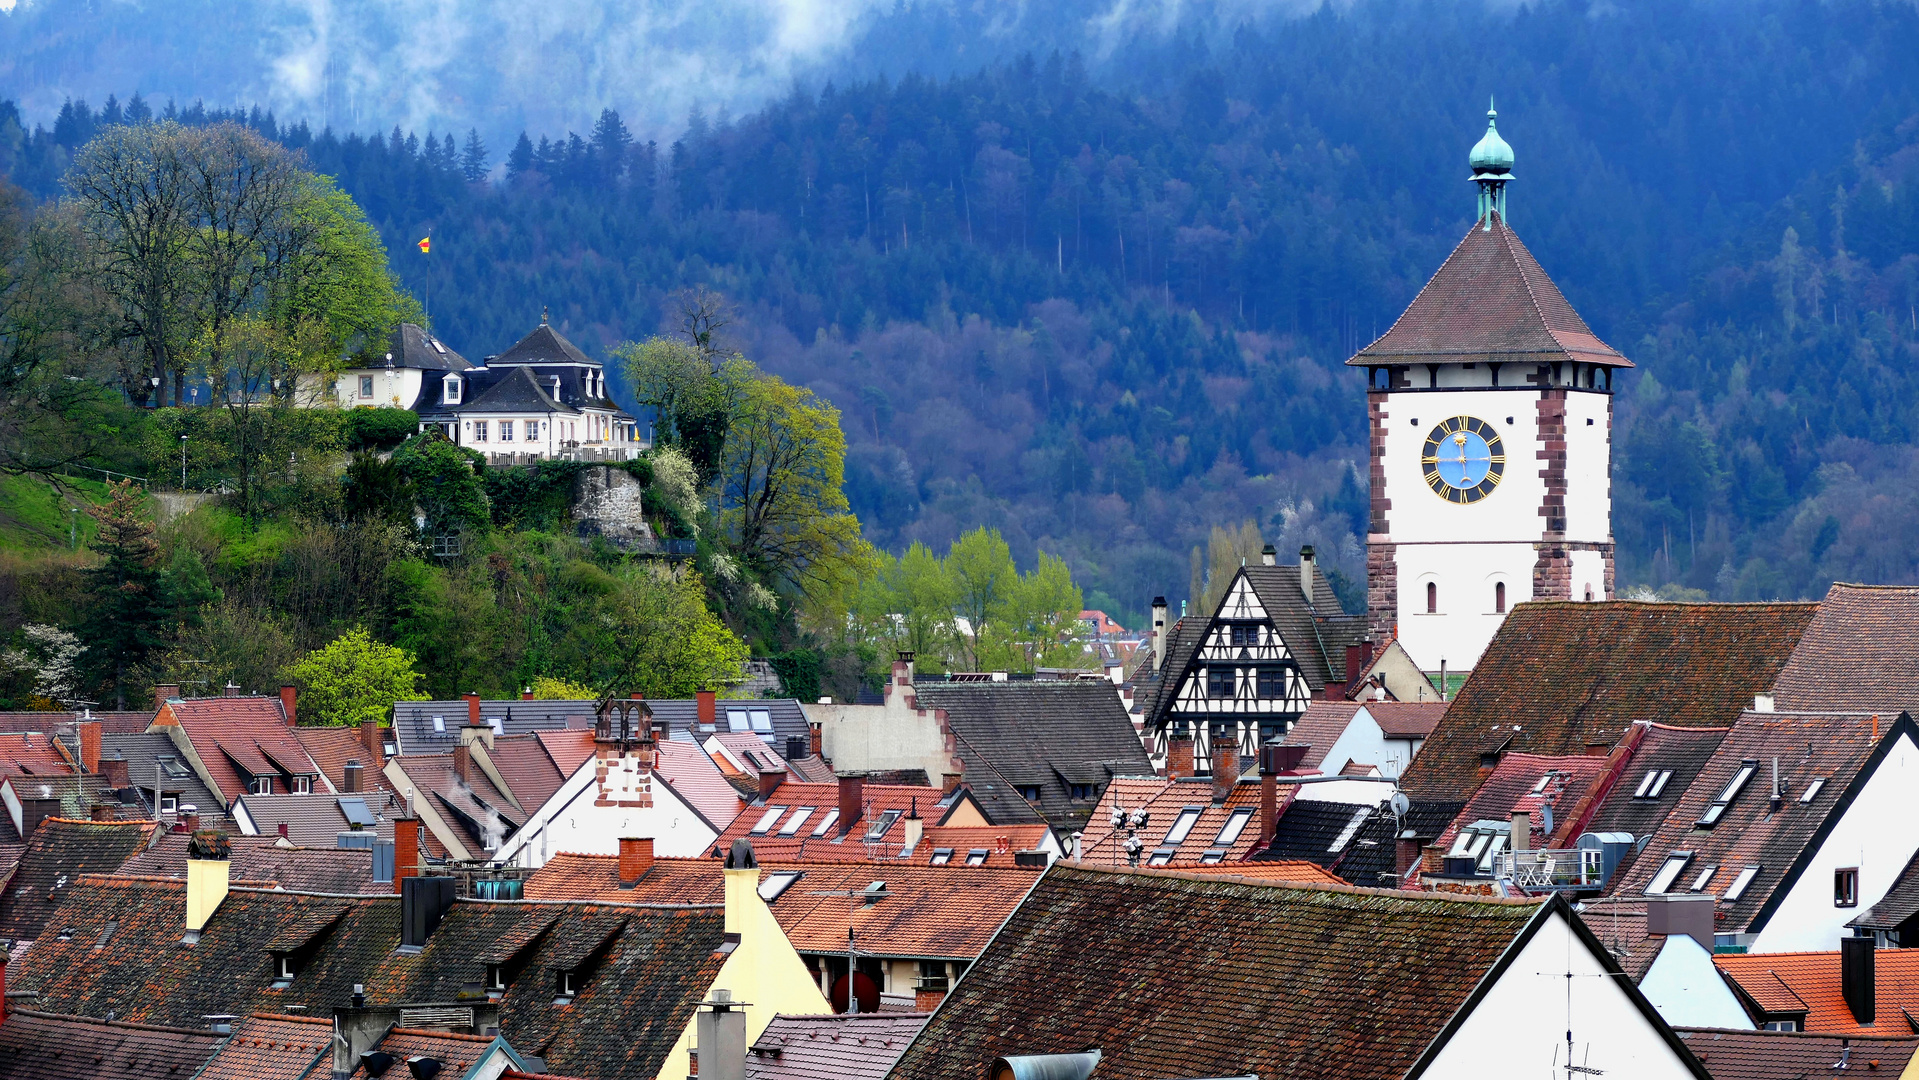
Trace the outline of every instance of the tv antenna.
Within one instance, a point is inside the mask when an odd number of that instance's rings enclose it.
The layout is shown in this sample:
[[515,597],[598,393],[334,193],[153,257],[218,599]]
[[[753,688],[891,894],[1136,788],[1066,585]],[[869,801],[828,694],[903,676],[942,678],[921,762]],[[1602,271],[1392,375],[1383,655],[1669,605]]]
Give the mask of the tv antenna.
[[1578,978],[1609,978],[1607,973],[1579,973],[1572,970],[1571,961],[1572,935],[1568,932],[1566,945],[1567,955],[1564,972],[1537,972],[1536,974],[1564,980],[1566,1017],[1565,1059],[1562,1066],[1559,1057],[1559,1048],[1555,1046],[1552,1071],[1556,1073],[1563,1069],[1566,1080],[1582,1076],[1604,1076],[1605,1070],[1589,1066],[1591,1043],[1585,1045],[1585,1054],[1581,1061],[1575,1064],[1575,1042],[1572,1017],[1572,993],[1573,981]]

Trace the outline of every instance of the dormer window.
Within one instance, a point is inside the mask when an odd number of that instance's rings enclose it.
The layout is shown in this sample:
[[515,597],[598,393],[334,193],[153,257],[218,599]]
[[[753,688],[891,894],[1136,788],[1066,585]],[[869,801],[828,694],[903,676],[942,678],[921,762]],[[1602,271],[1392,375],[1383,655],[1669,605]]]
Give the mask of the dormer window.
[[264,795],[270,795],[273,791],[272,777],[262,776],[253,778],[249,781],[247,789],[249,794]]
[[278,989],[284,989],[290,986],[297,974],[297,966],[292,955],[283,953],[274,955],[274,975],[271,988]]
[[312,792],[312,777],[303,775],[299,775],[292,778],[292,792],[298,794],[307,794]]
[[503,994],[507,988],[507,978],[504,965],[500,964],[487,964],[486,969],[484,988],[490,995]]
[[558,972],[556,989],[557,995],[554,1004],[570,1004],[577,994],[577,988],[579,980],[579,971],[569,969]]
[[462,386],[462,380],[456,375],[448,375],[443,381],[443,404],[457,404],[461,402]]

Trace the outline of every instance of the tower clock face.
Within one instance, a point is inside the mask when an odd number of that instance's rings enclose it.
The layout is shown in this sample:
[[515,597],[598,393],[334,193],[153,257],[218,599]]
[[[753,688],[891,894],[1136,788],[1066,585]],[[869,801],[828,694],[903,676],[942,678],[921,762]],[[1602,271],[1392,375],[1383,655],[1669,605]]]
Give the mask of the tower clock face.
[[1453,503],[1473,503],[1489,495],[1498,485],[1505,467],[1503,442],[1495,429],[1483,420],[1469,416],[1455,416],[1435,426],[1425,440],[1422,452],[1423,471],[1426,481],[1435,494]]

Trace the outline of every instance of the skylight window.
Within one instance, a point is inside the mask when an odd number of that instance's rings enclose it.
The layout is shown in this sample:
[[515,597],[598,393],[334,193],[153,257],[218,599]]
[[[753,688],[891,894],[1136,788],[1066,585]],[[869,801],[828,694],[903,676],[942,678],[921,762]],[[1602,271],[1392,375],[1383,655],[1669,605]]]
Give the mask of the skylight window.
[[1328,853],[1337,853],[1344,850],[1370,815],[1370,807],[1361,806],[1355,809],[1350,819],[1328,847]]
[[770,903],[776,900],[803,875],[799,871],[782,871],[767,874],[758,886],[758,893],[762,900]]
[[1670,854],[1649,882],[1644,891],[1645,895],[1665,894],[1692,858],[1692,851],[1676,851]]
[[751,730],[758,733],[770,733],[774,731],[769,710],[749,710],[748,714]]
[[727,710],[727,718],[729,731],[736,732],[745,732],[751,730],[747,710]]
[[1802,805],[1810,804],[1820,794],[1828,779],[1822,777],[1813,780],[1799,798],[1798,802]]
[[1633,796],[1636,799],[1658,799],[1672,776],[1672,770],[1662,770],[1654,769],[1648,771],[1643,777]]
[[1535,794],[1542,793],[1552,779],[1553,774],[1549,772],[1540,778],[1532,788],[1530,793]]
[[1759,762],[1755,760],[1748,760],[1743,762],[1719,795],[1697,822],[1698,827],[1710,828],[1717,824],[1732,802],[1758,769]]
[[815,828],[811,835],[816,838],[825,836],[832,827],[838,822],[840,811],[836,808],[828,811]]
[[432,717],[433,729],[436,733],[442,733],[446,732],[445,719],[443,715],[435,715]]
[[1742,868],[1721,898],[1728,903],[1736,902],[1741,899],[1743,895],[1762,868],[1758,865],[1749,865]]
[[955,850],[951,848],[935,848],[929,861],[929,865],[949,865]]
[[878,840],[884,836],[893,824],[901,817],[903,812],[896,809],[884,811],[877,820],[873,822],[865,835],[865,840],[870,841]]
[[815,811],[815,807],[801,807],[796,810],[787,819],[780,829],[778,835],[782,837],[790,837],[796,835]]
[[1197,806],[1188,806],[1183,808],[1173,824],[1169,829],[1163,841],[1164,847],[1176,847],[1184,842],[1202,813],[1202,808]]
[[1216,865],[1222,862],[1225,854],[1224,850],[1214,849],[1202,853],[1200,860],[1200,865]]
[[486,720],[494,735],[501,736],[505,735],[503,719],[499,717],[491,717]]
[[1716,864],[1703,867],[1695,877],[1689,887],[1688,892],[1698,893],[1704,890],[1719,868]]
[[341,812],[351,826],[363,828],[375,826],[376,822],[365,799],[361,797],[343,797],[338,800],[338,805]]
[[1235,843],[1243,832],[1254,812],[1250,809],[1241,809],[1233,812],[1219,831],[1215,841],[1215,847],[1229,847]]
[[987,860],[989,853],[989,849],[980,848],[976,849],[970,849],[964,863],[969,866],[974,866],[983,865]]
[[1161,848],[1154,851],[1148,861],[1148,866],[1164,866],[1171,862],[1177,850],[1171,848]]
[[750,835],[763,835],[772,829],[776,821],[789,809],[786,805],[769,807],[765,812],[762,817],[750,831]]

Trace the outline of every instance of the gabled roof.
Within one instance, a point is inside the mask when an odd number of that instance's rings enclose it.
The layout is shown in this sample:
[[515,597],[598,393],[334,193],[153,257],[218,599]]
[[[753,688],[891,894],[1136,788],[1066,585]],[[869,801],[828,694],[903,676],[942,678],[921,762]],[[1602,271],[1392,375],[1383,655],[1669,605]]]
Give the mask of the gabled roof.
[[[345,894],[391,895],[393,882],[373,882],[371,853],[364,849],[282,846],[277,835],[260,836],[230,836],[230,880],[276,886],[293,891]],[[152,847],[138,851],[118,868],[123,875],[186,879],[188,833],[166,833]]]
[[[1863,1074],[1893,1077],[1902,1075],[1919,1047],[1919,1037],[1832,1036],[1760,1030],[1739,1030],[1700,1028],[1676,1028],[1676,1033],[1710,1072],[1714,1080],[1804,1080],[1811,1077]],[[1846,1072],[1837,1072],[1844,1061]]]
[[1406,702],[1373,700],[1360,702],[1388,739],[1423,739],[1429,737],[1447,712],[1450,702]]
[[655,770],[681,798],[687,802],[717,830],[725,830],[741,813],[746,804],[737,791],[728,783],[716,764],[696,744],[668,741],[656,744]]
[[491,761],[524,811],[530,814],[548,800],[565,782],[567,774],[562,772],[534,732],[523,735],[496,737],[490,746],[480,747],[487,759]]
[[1562,900],[1539,904],[1441,898],[1426,894],[1265,884],[1170,874],[1100,871],[1061,864],[1050,870],[948,996],[890,1074],[897,1080],[942,1080],[978,1076],[997,1056],[1102,1051],[1097,1075],[1108,1080],[1203,1076],[1309,1077],[1330,1080],[1404,1076],[1424,1059],[1545,920],[1571,916]]
[[[138,1022],[197,1023],[205,1016],[301,1007],[311,1016],[328,1017],[362,983],[372,1005],[454,1001],[485,976],[482,955],[526,920],[555,920],[554,929],[526,950],[501,1002],[501,1034],[519,1050],[544,1057],[553,1071],[613,1080],[653,1080],[723,963],[723,911],[716,907],[655,907],[456,900],[418,955],[401,954],[401,899],[396,896],[337,897],[245,888],[231,890],[193,947],[181,947],[184,882],[87,877],[60,917],[75,930],[69,942],[46,937],[9,967],[11,985],[39,992],[42,1006],[102,1017],[109,1011]],[[290,987],[274,991],[271,943],[286,928],[344,904],[346,912],[316,944]],[[587,940],[606,945],[570,1007],[554,1008],[552,986],[558,966],[576,962],[579,945]]]
[[1369,887],[1378,884],[1381,874],[1389,874],[1396,869],[1395,818],[1386,806],[1314,800],[1300,796],[1287,805],[1277,821],[1273,843],[1253,857],[1258,860],[1304,860],[1320,865],[1349,883]]
[[[1856,714],[1747,712],[1739,719],[1613,890],[1637,896],[1672,853],[1686,850],[1692,855],[1680,877],[1688,881],[1706,866],[1720,867],[1703,890],[1719,897],[1714,926],[1719,933],[1759,932],[1815,850],[1851,803],[1857,789],[1902,736],[1919,742],[1919,730],[1907,716],[1882,726],[1880,738],[1873,738],[1874,718]],[[1709,829],[1695,826],[1747,763],[1756,763],[1748,781]],[[1736,901],[1725,899],[1727,888],[1747,865],[1760,868]],[[1770,761],[1779,759],[1780,808],[1772,810]],[[1811,802],[1800,801],[1814,781],[1824,781]]]
[[[1639,741],[1615,786],[1592,814],[1584,830],[1590,832],[1627,832],[1638,838],[1652,834],[1690,788],[1695,778],[1707,765],[1731,727],[1680,728],[1661,724],[1647,724],[1644,736]],[[1668,774],[1663,780],[1656,776],[1642,798],[1638,792],[1649,774]]]
[[416,800],[429,800],[441,818],[460,829],[464,835],[463,844],[473,851],[485,850],[488,836],[501,841],[525,823],[528,815],[515,809],[477,764],[470,766],[465,779],[457,774],[454,753],[439,754],[409,754],[392,759],[412,784]]
[[76,771],[67,757],[48,734],[27,733],[0,734],[0,776],[34,777],[71,775]]
[[448,411],[456,411],[464,415],[478,415],[498,413],[577,413],[579,409],[556,400],[550,393],[551,381],[543,384],[532,370],[522,367],[511,370],[467,401],[456,407],[448,406]]
[[1138,660],[1129,679],[1135,689],[1135,711],[1149,729],[1155,725],[1176,690],[1179,674],[1184,671],[1203,641],[1211,622],[1209,617],[1187,615],[1170,622],[1166,629],[1165,656],[1159,670],[1154,670],[1151,641],[1137,653]]
[[55,904],[65,899],[82,875],[113,872],[130,856],[144,847],[155,826],[151,821],[99,822],[51,818],[43,821],[28,839],[26,849],[0,897],[0,938],[38,940],[45,923],[60,910]]
[[538,327],[499,355],[486,358],[489,367],[522,364],[579,364],[599,367],[599,363],[591,359],[544,320]]
[[1437,362],[1489,361],[1536,364],[1570,360],[1621,367],[1634,366],[1625,357],[1596,337],[1506,223],[1496,215],[1489,230],[1476,223],[1390,329],[1347,361],[1352,366]]
[[229,805],[246,792],[248,777],[241,774],[243,769],[255,776],[280,777],[282,771],[315,776],[323,775],[288,726],[279,696],[244,696],[169,700],[155,717],[156,728],[176,724],[185,733],[218,795]]
[[[465,371],[475,365],[415,324],[403,322],[388,339],[388,350],[392,355],[391,366],[398,368],[410,368],[431,371]],[[379,358],[378,363],[385,363],[384,358]]]
[[[1238,782],[1224,803],[1215,803],[1212,781],[1147,777],[1115,779],[1107,788],[1085,826],[1081,842],[1082,860],[1096,864],[1125,863],[1126,828],[1114,830],[1111,819],[1116,805],[1131,815],[1143,809],[1148,813],[1147,827],[1137,833],[1143,845],[1140,864],[1145,865],[1165,849],[1169,832],[1179,825],[1187,829],[1183,842],[1172,845],[1172,862],[1196,863],[1209,853],[1218,853],[1218,861],[1229,865],[1250,856],[1259,838],[1260,787],[1257,782]],[[1238,834],[1228,843],[1220,844],[1222,830],[1236,824]],[[1198,816],[1189,823],[1181,821],[1187,809],[1198,809]]]
[[113,1022],[9,1007],[5,1023],[0,1025],[0,1080],[76,1080],[77,1076],[110,1077],[120,1080],[182,1080],[196,1075],[224,1038],[209,1030]]
[[910,1041],[925,1026],[929,1013],[889,1013],[816,1016],[776,1015],[748,1051],[745,1074],[748,1080],[882,1080]]
[[368,744],[369,737],[389,741],[392,735],[385,729],[376,729],[377,734],[370,736],[363,727],[303,726],[293,728],[294,735],[306,750],[310,758],[338,791],[346,792],[344,765],[350,760],[359,762],[361,766],[361,783],[363,790],[391,790],[391,784],[382,771],[386,760],[383,747],[377,748]]
[[[393,731],[402,753],[412,754],[448,750],[459,742],[461,729],[468,725],[469,707],[465,699],[395,702]],[[480,701],[480,714],[483,721],[500,720],[501,734],[510,735],[573,728],[590,731],[594,726],[597,701],[504,699]]]
[[339,833],[350,831],[350,822],[341,800],[361,799],[374,819],[373,829],[382,841],[393,840],[393,820],[404,815],[405,804],[394,792],[383,790],[372,792],[333,794],[316,793],[261,796],[245,796],[235,805],[234,816],[237,821],[250,824],[257,831],[252,834],[277,839],[281,824],[287,827],[286,837],[295,845],[307,848],[336,847]]
[[[1093,799],[1073,799],[1073,785],[1091,785],[1095,797],[1112,777],[1152,775],[1152,765],[1113,685],[1103,680],[951,683],[919,682],[914,687],[919,707],[945,710],[945,727],[952,733],[967,783],[992,822],[1009,823],[1043,820],[1057,830],[1083,827],[1094,805]],[[1031,803],[1017,789],[1037,787],[1041,798]]]
[[204,823],[210,824],[222,818],[221,804],[176,745],[162,732],[144,732],[123,734],[107,733],[102,736],[102,759],[118,757],[126,761],[129,782],[142,792],[141,800],[150,810],[154,786],[158,782],[161,791],[178,793],[179,806],[195,806]]
[[1282,744],[1310,747],[1298,766],[1303,769],[1319,770],[1329,752],[1360,711],[1361,703],[1350,701],[1315,700],[1309,703],[1306,710],[1282,739]]
[[1869,909],[1849,922],[1848,926],[1864,930],[1893,931],[1919,915],[1919,851],[1915,851],[1883,898]]
[[1894,1032],[1909,1036],[1919,1015],[1919,949],[1878,949],[1874,954],[1876,1026],[1859,1025],[1845,1002],[1842,991],[1840,952],[1714,954],[1714,963],[1746,998],[1768,1013],[1806,1012],[1801,1029],[1810,1033],[1856,1036]]
[[[812,835],[830,813],[838,812],[840,785],[786,782],[764,801],[744,808],[717,837],[712,849],[725,854],[736,839],[750,839],[763,860],[811,861],[817,857],[846,862],[820,850],[851,847],[867,854],[869,831],[891,811],[897,812],[885,832],[870,841],[875,853],[895,854],[904,847],[905,821],[916,810],[926,827],[939,823],[964,796],[965,788],[949,795],[936,788],[863,783],[861,816],[856,823],[837,819],[821,837]],[[800,808],[812,808],[812,814],[783,842],[778,832]],[[776,808],[786,808],[772,824],[770,832],[754,835],[753,830]]]
[[1248,565],[1241,569],[1314,693],[1323,691],[1327,683],[1345,679],[1345,645],[1363,640],[1367,635],[1366,616],[1346,614],[1323,571],[1313,574],[1313,600],[1309,603],[1301,586],[1299,565],[1260,565]]
[[1773,692],[1780,709],[1880,712],[1889,717],[1903,711],[1919,712],[1919,587],[1839,584],[1829,589],[1777,679]]
[[1613,746],[1633,721],[1648,720],[1680,727],[1724,726],[1770,687],[1815,612],[1814,604],[1680,604],[1616,601],[1603,603],[1533,602],[1518,604],[1505,619],[1473,671],[1405,775],[1403,786],[1417,799],[1466,799],[1478,782],[1484,757],[1503,751],[1553,755],[1580,754],[1593,745]]
[[[1512,754],[1505,756],[1432,846],[1444,850],[1461,830],[1479,820],[1510,821],[1511,815],[1524,810],[1530,815],[1531,834],[1527,847],[1533,850],[1563,846],[1557,842],[1574,823],[1571,816],[1581,797],[1608,772],[1609,758],[1594,756],[1543,756],[1528,754]],[[1545,829],[1545,809],[1552,807],[1553,830]]]

